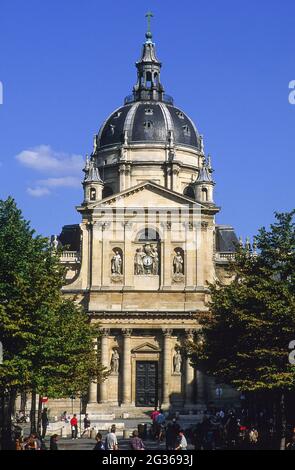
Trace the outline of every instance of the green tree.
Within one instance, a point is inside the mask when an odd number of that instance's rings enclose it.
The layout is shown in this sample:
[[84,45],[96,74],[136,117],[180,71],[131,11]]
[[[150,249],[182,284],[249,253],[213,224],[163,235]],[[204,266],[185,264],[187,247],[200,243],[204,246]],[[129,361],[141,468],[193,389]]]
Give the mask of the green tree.
[[[68,396],[73,393],[85,393],[90,379],[103,380],[105,374],[100,364],[99,353],[94,351],[93,344],[94,339],[99,337],[98,327],[92,327],[86,314],[75,302],[62,296],[61,289],[65,282],[65,270],[59,261],[59,253],[51,249],[48,239],[36,235],[17,207],[13,198],[0,202],[0,339],[3,344],[4,354],[4,361],[0,368],[0,388],[10,392],[11,404],[17,392],[31,391],[33,399],[32,410],[32,431],[36,426],[34,401],[37,393],[55,398]],[[38,425],[41,418],[39,412]]]
[[247,249],[239,248],[234,261],[228,269],[234,278],[229,285],[224,285],[220,282],[210,286],[211,297],[209,312],[200,319],[202,328],[191,348],[195,362],[202,365],[208,373],[212,374],[221,382],[229,384],[242,392],[265,392],[275,403],[279,411],[282,435],[282,446],[284,445],[286,421],[284,400],[286,392],[295,389],[295,367],[288,362],[288,345],[295,337],[295,285],[294,281],[295,271],[295,248],[294,212],[276,215],[276,222],[267,230],[263,227],[255,238],[259,254],[253,254]]

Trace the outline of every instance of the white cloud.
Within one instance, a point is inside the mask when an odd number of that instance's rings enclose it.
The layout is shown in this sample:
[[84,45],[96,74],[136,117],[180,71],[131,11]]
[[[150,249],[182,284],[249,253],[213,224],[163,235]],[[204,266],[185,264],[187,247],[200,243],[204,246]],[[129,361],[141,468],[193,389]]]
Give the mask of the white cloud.
[[66,177],[52,178],[51,178],[39,180],[35,183],[43,187],[48,187],[52,188],[57,187],[80,187],[81,185],[81,179],[77,177],[71,176],[64,176]]
[[27,188],[27,192],[30,196],[35,197],[42,197],[50,194],[50,192],[48,188],[43,187],[29,188],[31,187]]
[[69,154],[62,152],[58,152],[54,150],[48,145],[42,145],[22,151],[15,157],[19,163],[37,172],[46,174],[47,178],[38,180],[37,179],[32,187],[27,188],[27,193],[34,197],[41,197],[51,194],[52,190],[59,187],[74,188],[80,187],[82,178],[82,170],[84,166],[84,160],[81,155],[73,154]]
[[68,173],[75,174],[80,173],[83,167],[83,158],[81,155],[69,154],[62,152],[57,152],[47,145],[41,145],[31,149],[25,150],[16,155],[16,159],[23,165],[37,171],[44,172],[48,172],[55,175],[62,173]]

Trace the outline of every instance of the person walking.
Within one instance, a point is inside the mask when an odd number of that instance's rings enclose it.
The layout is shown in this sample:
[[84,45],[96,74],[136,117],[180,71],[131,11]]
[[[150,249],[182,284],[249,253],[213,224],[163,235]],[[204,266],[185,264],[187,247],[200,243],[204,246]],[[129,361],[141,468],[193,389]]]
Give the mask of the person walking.
[[73,416],[73,417],[70,422],[72,433],[72,440],[77,439],[78,433],[78,421],[75,413]]
[[90,437],[90,429],[91,423],[89,417],[89,416],[90,415],[86,414],[83,421],[84,425],[84,430],[81,436],[81,438],[83,437],[85,433],[87,433],[87,437]]
[[50,450],[57,451],[58,449],[57,440],[58,442],[58,436],[57,434],[53,434],[50,438]]
[[101,433],[97,433],[96,438],[96,444],[93,450],[105,450],[105,447],[102,441],[102,435]]
[[132,438],[130,440],[130,446],[131,450],[145,450],[144,444],[141,438],[139,437],[138,432],[137,430],[134,430],[132,434]]
[[109,433],[106,435],[105,442],[105,450],[118,450],[118,443],[116,435],[116,427],[117,426],[113,425],[112,426]]
[[42,431],[41,438],[44,439],[46,435],[47,429],[49,423],[47,411],[47,408],[44,408],[42,412],[41,417]]
[[160,412],[156,418],[156,437],[160,443],[162,441],[164,436],[165,420],[165,416],[162,410],[160,410]]

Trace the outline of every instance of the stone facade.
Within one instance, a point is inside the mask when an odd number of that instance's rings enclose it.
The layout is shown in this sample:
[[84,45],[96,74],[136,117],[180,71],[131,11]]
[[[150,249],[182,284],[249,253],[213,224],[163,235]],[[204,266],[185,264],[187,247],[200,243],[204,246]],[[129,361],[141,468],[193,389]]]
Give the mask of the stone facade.
[[[209,403],[233,403],[237,394],[223,386],[223,397],[216,392],[218,384],[193,368],[187,353],[186,343],[199,328],[198,316],[207,309],[208,295],[207,283],[219,278],[226,281],[225,265],[233,254],[236,238],[231,227],[216,226],[215,215],[221,210],[214,204],[211,160],[205,157],[203,140],[191,120],[164,95],[159,79],[160,64],[157,60],[153,44],[149,36],[143,47],[143,54],[137,66],[142,78],[134,89],[133,98],[108,118],[95,138],[93,151],[85,166],[84,201],[78,208],[82,220],[80,226],[65,227],[59,239],[62,244],[70,246],[70,251],[64,251],[61,261],[68,266],[67,283],[63,290],[65,296],[75,297],[85,309],[93,323],[98,323],[102,330],[102,364],[112,372],[103,384],[90,383],[88,411],[92,413],[124,407],[128,409],[151,408],[156,405],[178,409],[202,407]],[[150,85],[144,82],[152,76]]]

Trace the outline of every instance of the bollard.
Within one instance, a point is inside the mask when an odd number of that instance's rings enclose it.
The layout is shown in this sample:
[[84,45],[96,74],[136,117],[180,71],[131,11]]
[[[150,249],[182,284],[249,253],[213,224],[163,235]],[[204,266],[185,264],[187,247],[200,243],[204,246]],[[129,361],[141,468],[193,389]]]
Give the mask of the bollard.
[[123,439],[129,439],[130,435],[130,431],[128,430],[123,430]]
[[61,429],[61,437],[63,438],[67,438],[67,433],[66,428],[64,425]]

